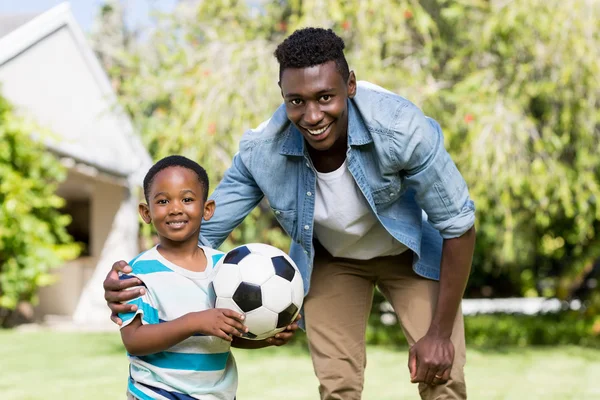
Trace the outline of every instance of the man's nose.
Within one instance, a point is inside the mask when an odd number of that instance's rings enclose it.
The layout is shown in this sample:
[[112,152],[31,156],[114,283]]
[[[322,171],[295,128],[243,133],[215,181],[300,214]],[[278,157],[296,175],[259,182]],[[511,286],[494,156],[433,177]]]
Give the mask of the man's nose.
[[323,112],[321,110],[319,105],[309,102],[306,106],[305,113],[303,119],[306,125],[314,126],[318,124],[322,120],[323,116]]

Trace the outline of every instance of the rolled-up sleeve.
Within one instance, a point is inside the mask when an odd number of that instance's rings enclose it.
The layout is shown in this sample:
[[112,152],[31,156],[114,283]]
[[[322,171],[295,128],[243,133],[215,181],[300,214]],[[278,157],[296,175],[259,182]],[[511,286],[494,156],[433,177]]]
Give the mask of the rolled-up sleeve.
[[415,190],[415,198],[420,207],[425,211],[432,226],[439,231],[443,238],[448,239],[461,236],[473,226],[475,221],[475,206],[469,195],[466,183],[444,146],[443,134],[439,125],[436,121],[427,117],[415,106],[407,102],[396,111],[391,133],[390,158],[395,162],[399,172],[404,176],[404,184]]

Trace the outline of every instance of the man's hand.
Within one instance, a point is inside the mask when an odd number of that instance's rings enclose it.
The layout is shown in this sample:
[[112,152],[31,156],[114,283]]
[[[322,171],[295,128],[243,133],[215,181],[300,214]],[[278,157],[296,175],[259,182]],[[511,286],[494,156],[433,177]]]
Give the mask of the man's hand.
[[412,384],[422,382],[429,385],[436,385],[445,383],[449,380],[451,369],[454,359],[454,347],[450,339],[427,334],[411,347],[409,354],[409,360],[408,365]]
[[266,339],[266,341],[269,345],[280,346],[287,344],[294,336],[295,332],[298,328],[298,322],[301,318],[300,313],[298,315],[292,324],[288,325],[284,331],[278,333],[270,338]]
[[111,311],[111,320],[118,325],[122,325],[122,320],[118,317],[118,313],[127,313],[137,311],[137,306],[133,305],[122,304],[122,303],[136,298],[146,293],[144,288],[133,290],[123,290],[134,287],[139,286],[143,283],[138,279],[134,277],[130,279],[119,280],[118,271],[126,274],[132,271],[131,267],[125,261],[121,260],[114,263],[103,284],[105,292],[104,296]]

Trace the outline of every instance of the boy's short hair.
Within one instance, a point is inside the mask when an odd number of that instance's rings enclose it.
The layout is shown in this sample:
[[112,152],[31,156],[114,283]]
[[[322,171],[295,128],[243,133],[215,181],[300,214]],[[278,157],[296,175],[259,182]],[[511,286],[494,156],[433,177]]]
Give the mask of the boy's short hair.
[[146,175],[143,182],[144,195],[147,203],[150,192],[150,187],[156,174],[165,169],[171,167],[182,167],[191,170],[197,174],[198,180],[202,186],[204,191],[203,200],[206,201],[208,197],[209,183],[209,178],[204,168],[194,161],[180,155],[172,155],[164,158],[155,163],[149,170]]
[[297,30],[284,40],[277,48],[274,53],[280,67],[279,75],[280,79],[285,68],[306,68],[325,63],[331,61],[335,61],[337,69],[344,81],[348,80],[350,74],[348,65],[343,51],[345,47],[344,41],[330,29],[318,28],[309,27]]

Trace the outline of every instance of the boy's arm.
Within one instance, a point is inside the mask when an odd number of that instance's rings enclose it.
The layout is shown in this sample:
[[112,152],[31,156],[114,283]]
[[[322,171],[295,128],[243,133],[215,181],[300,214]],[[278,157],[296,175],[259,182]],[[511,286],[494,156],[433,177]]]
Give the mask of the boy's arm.
[[242,332],[246,332],[247,328],[240,322],[244,317],[236,312],[228,309],[212,309],[204,311],[189,313],[171,321],[154,324],[143,324],[141,314],[136,315],[129,324],[121,329],[122,340],[129,354],[136,356],[141,356],[164,351],[186,339],[196,334],[215,336],[227,341],[232,341],[232,337],[241,336]]

